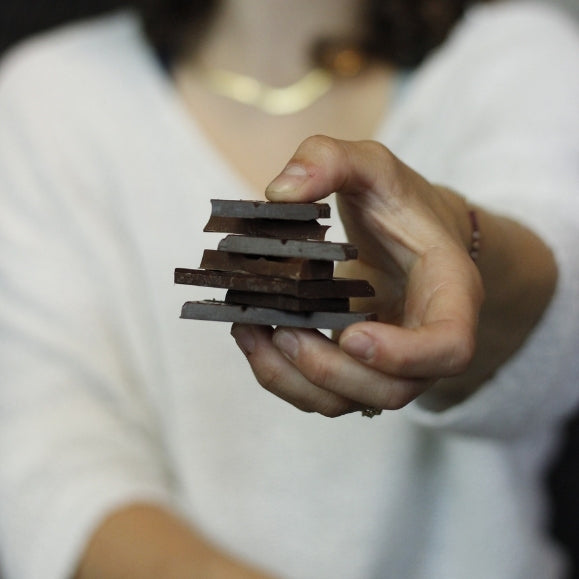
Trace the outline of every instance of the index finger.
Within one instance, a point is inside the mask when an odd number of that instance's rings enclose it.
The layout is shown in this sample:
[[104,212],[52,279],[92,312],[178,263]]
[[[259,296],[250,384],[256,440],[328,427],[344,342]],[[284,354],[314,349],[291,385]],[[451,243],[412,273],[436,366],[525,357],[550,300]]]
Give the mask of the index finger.
[[326,197],[335,191],[344,194],[359,193],[373,188],[376,182],[392,181],[389,172],[394,164],[395,157],[387,148],[376,142],[370,141],[348,142],[317,135],[303,141],[282,172],[266,187],[266,196],[270,201],[285,202],[314,202]]

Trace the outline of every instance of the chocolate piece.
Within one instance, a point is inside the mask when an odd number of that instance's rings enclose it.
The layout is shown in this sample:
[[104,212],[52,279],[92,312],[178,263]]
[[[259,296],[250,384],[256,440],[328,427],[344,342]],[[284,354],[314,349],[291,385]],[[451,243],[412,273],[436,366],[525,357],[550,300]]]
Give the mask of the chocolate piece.
[[219,242],[218,250],[257,255],[285,257],[297,257],[307,259],[338,261],[353,259],[357,258],[357,249],[354,245],[347,243],[337,243],[322,241],[307,241],[274,239],[253,237],[238,235],[229,235]]
[[260,256],[248,256],[241,254],[205,249],[200,267],[205,269],[238,272],[243,272],[276,277],[285,277],[295,279],[325,279],[332,278],[334,267],[333,261],[310,260],[295,258],[267,258]]
[[319,225],[317,219],[330,217],[330,205],[322,203],[274,203],[259,201],[238,201],[213,199],[211,216],[204,231],[234,233],[221,241],[217,250],[205,250],[200,269],[176,268],[174,278],[176,283],[228,289],[225,301],[186,302],[183,306],[181,317],[193,319],[331,329],[342,329],[354,322],[376,319],[376,314],[349,312],[349,297],[370,297],[374,295],[373,287],[365,280],[333,278],[334,261],[343,261],[357,258],[357,247],[347,243],[333,243],[324,241],[327,227]]
[[324,311],[341,312],[349,311],[349,298],[328,298],[324,299],[308,298],[300,298],[288,295],[229,290],[226,295],[225,300],[226,303],[255,306],[300,312]]
[[213,321],[234,322],[263,325],[275,325],[293,327],[330,329],[343,329],[354,322],[376,320],[375,314],[370,314],[354,312],[323,312],[299,313],[267,308],[234,305],[212,300],[210,301],[187,302],[182,306],[181,318],[186,319],[209,320]]
[[287,220],[306,221],[330,217],[330,206],[325,203],[275,203],[259,201],[229,200],[211,199],[212,210],[211,215],[221,217],[227,217],[275,219]]
[[372,287],[367,281],[341,278],[336,278],[320,280],[297,280],[293,279],[208,270],[177,268],[174,275],[174,283],[231,289],[245,291],[291,295],[304,298],[335,298],[358,297],[370,297],[374,295],[374,291]]
[[324,240],[326,232],[329,226],[325,225],[320,225],[316,220],[304,221],[291,221],[276,219],[253,219],[222,217],[218,217],[212,216],[204,228],[204,232],[219,232],[241,234],[257,237],[304,240],[308,239],[315,240]]

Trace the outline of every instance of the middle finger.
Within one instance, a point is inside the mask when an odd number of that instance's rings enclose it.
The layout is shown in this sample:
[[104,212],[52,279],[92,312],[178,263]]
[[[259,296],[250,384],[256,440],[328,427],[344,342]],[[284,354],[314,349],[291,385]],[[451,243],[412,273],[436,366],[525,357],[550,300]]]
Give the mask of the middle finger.
[[279,328],[273,333],[272,342],[310,383],[324,390],[364,406],[370,406],[383,409],[398,409],[405,405],[421,393],[430,385],[431,381],[390,376],[368,366],[346,354],[338,345],[316,330]]

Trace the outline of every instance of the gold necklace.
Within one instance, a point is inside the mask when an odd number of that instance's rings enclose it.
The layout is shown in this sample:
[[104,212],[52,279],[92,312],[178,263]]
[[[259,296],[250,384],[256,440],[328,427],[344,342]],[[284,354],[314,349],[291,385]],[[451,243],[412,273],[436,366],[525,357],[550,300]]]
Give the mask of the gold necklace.
[[330,71],[316,67],[296,82],[285,87],[274,87],[249,76],[221,69],[213,69],[205,70],[200,77],[205,87],[214,93],[257,109],[271,115],[287,115],[299,112],[311,106],[325,95],[333,86],[334,76]]

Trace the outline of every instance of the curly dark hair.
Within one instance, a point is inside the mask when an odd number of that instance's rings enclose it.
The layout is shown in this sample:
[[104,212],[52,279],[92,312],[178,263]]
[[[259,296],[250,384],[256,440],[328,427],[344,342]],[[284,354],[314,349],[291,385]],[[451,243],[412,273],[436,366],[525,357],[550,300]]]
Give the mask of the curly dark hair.
[[[412,67],[418,65],[428,53],[444,40],[471,0],[366,0],[365,16],[366,37],[362,42],[362,47],[368,55],[403,67]],[[145,30],[151,42],[165,59],[172,59],[185,49],[185,38],[193,38],[192,31],[201,33],[208,23],[219,4],[219,0],[134,0],[142,16]]]

